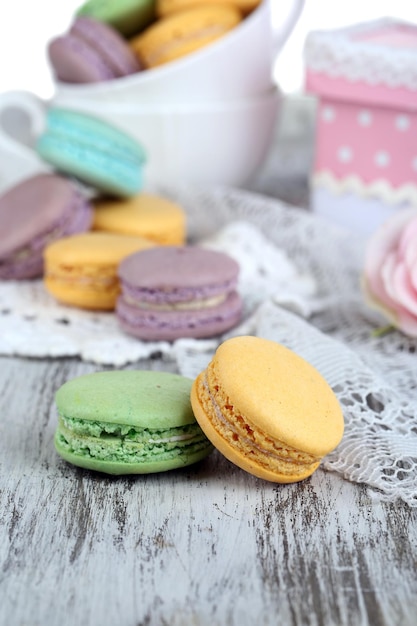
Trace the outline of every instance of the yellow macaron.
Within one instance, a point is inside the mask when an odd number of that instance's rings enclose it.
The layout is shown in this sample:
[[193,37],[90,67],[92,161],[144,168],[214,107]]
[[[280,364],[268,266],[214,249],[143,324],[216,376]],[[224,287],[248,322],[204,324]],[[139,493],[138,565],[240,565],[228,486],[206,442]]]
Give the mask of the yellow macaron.
[[82,308],[96,310],[110,310],[114,309],[120,288],[117,272],[119,264],[126,256],[143,249],[154,246],[151,241],[138,237],[132,237],[108,233],[89,232],[60,239],[48,246],[44,252],[45,269],[44,284],[48,292],[62,303]]
[[220,345],[207,369],[198,376],[192,387],[191,400],[196,418],[205,434],[223,455],[239,467],[260,478],[279,483],[291,483],[305,479],[317,469],[323,457],[336,448],[343,436],[344,422],[341,407],[334,393],[322,375],[310,364],[298,355],[282,345],[272,341],[253,336],[240,336],[228,340]]
[[232,5],[223,4],[221,5],[205,5],[175,13],[157,21],[136,37],[131,40],[131,46],[139,61],[146,68],[153,68],[178,59],[195,51],[219,39],[239,24],[242,18],[241,12]]
[[165,17],[174,13],[196,7],[200,6],[215,5],[231,5],[240,10],[243,15],[247,15],[251,12],[260,4],[262,0],[156,0],[156,13],[158,17]]
[[93,204],[94,213],[93,220],[93,230],[110,232],[143,237],[159,245],[182,245],[186,238],[186,217],[184,209],[179,205],[165,198],[155,195],[143,193],[132,198],[124,200],[96,200]]

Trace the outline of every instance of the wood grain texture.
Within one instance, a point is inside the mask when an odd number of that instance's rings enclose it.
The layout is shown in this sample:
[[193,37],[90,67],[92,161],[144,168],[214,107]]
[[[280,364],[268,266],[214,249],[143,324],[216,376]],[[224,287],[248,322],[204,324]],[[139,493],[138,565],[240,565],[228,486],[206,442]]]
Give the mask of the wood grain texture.
[[[196,466],[157,475],[114,478],[78,469],[61,461],[52,448],[56,420],[54,392],[68,378],[97,370],[95,366],[73,360],[43,361],[0,358],[1,469],[0,514],[0,624],[40,626],[67,625],[213,625],[279,624],[298,625],[415,625],[417,612],[417,512],[402,504],[380,504],[367,489],[320,470],[304,483],[286,486],[265,483],[232,466],[216,452]],[[138,369],[173,369],[171,364],[156,360],[138,363]]]

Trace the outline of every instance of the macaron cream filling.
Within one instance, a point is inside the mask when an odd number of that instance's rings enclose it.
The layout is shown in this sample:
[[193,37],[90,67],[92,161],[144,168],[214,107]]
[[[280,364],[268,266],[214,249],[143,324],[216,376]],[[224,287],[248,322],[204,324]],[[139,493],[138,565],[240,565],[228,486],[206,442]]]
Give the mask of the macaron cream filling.
[[170,429],[160,429],[138,428],[127,425],[77,419],[60,416],[58,428],[56,434],[56,445],[68,453],[105,461],[136,463],[142,459],[158,461],[172,459],[185,454],[193,454],[201,450],[207,449],[208,443],[206,438],[197,424],[190,424]]
[[214,296],[210,298],[194,300],[190,300],[183,302],[161,303],[148,302],[144,300],[139,301],[124,294],[124,299],[127,304],[146,310],[173,311],[177,310],[200,309],[206,309],[220,304],[226,300],[226,293],[218,296]]
[[119,282],[116,273],[116,269],[114,265],[102,266],[83,266],[83,273],[81,276],[79,267],[59,265],[54,268],[47,268],[45,272],[45,277],[50,281],[57,281],[61,284],[64,283],[68,286],[74,285],[78,288],[83,288],[90,289],[93,287],[98,290],[107,290],[113,287],[119,289]]
[[190,305],[186,307],[179,308],[177,316],[173,316],[174,308],[170,309],[142,308],[136,304],[132,306],[127,303],[124,297],[119,299],[116,306],[117,313],[120,321],[127,323],[132,327],[138,326],[143,326],[160,329],[164,328],[177,329],[182,329],[193,328],[197,322],[201,326],[217,323],[225,323],[229,320],[235,320],[236,322],[240,319],[241,307],[241,301],[236,291],[226,295],[216,307],[215,305],[205,307]]
[[222,390],[216,375],[215,367],[212,362],[197,380],[197,392],[199,400],[212,426],[220,436],[233,445],[236,450],[246,457],[251,454],[253,461],[268,470],[282,474],[304,476],[306,471],[314,471],[320,462],[320,458],[294,448],[263,432],[258,427],[254,427],[251,423],[237,408]]
[[228,294],[236,289],[237,285],[237,276],[225,281],[219,281],[215,283],[198,286],[194,285],[191,287],[169,287],[153,288],[142,286],[136,286],[132,285],[122,276],[122,285],[123,297],[129,304],[137,306],[149,305],[149,308],[157,308],[161,305],[179,304],[183,303],[189,308],[193,308],[192,303],[202,302],[213,306],[224,300]]

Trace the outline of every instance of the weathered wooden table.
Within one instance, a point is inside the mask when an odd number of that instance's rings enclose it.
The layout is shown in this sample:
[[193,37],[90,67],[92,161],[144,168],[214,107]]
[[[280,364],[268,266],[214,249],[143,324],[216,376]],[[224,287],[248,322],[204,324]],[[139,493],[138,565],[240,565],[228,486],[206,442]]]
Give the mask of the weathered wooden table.
[[[417,622],[417,511],[402,503],[386,504],[374,500],[366,487],[345,481],[337,475],[318,470],[312,478],[299,484],[284,486],[263,482],[234,467],[216,452],[194,467],[157,475],[122,478],[108,477],[69,466],[58,458],[52,446],[56,415],[53,399],[55,391],[67,378],[98,370],[98,366],[73,359],[41,360],[0,357],[0,564],[0,624],[6,626],[117,626],[162,625],[177,626],[278,625],[415,626]],[[311,135],[307,133],[300,154],[290,136],[274,151],[252,188],[298,203],[306,198]],[[173,370],[173,362],[154,359],[139,362],[133,367]]]

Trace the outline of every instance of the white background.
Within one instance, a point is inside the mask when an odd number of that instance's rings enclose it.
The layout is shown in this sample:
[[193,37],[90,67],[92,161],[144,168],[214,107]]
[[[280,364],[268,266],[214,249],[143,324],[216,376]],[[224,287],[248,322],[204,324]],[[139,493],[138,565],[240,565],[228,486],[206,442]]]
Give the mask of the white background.
[[[52,37],[65,31],[71,21],[74,11],[80,4],[80,0],[16,0],[12,2],[0,1],[4,5],[0,22],[0,91],[15,89],[29,90],[45,98],[52,94],[52,79],[46,56],[46,43]],[[306,34],[311,30],[339,27],[357,22],[388,16],[397,17],[417,23],[417,0],[305,0],[305,6],[301,17],[291,37],[276,62],[275,75],[282,89],[288,93],[296,93],[302,89],[303,77],[303,67],[302,52]],[[291,0],[271,0],[277,3],[284,4]]]

